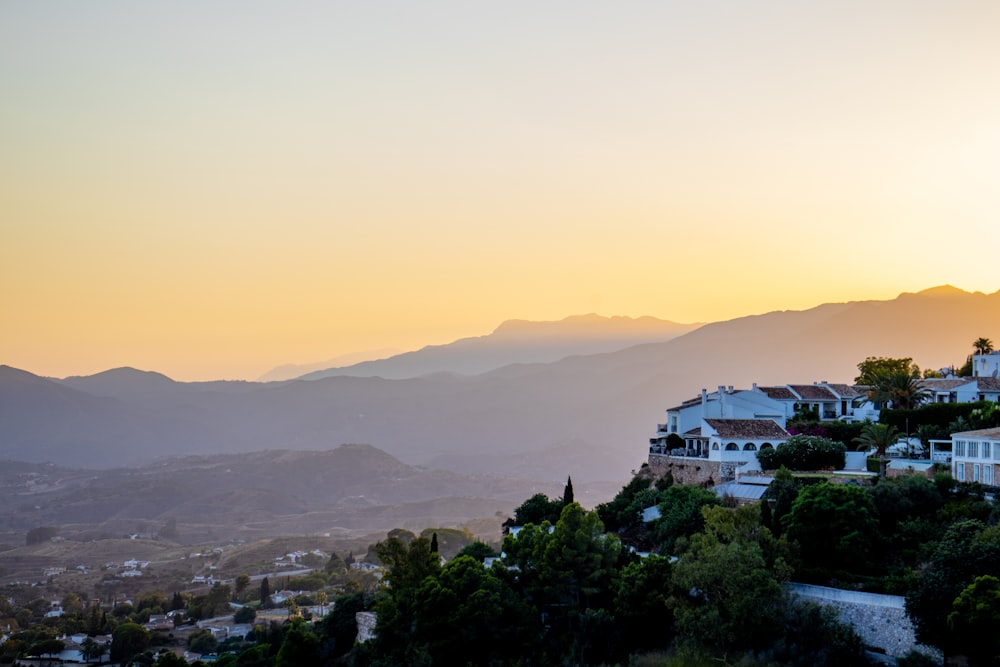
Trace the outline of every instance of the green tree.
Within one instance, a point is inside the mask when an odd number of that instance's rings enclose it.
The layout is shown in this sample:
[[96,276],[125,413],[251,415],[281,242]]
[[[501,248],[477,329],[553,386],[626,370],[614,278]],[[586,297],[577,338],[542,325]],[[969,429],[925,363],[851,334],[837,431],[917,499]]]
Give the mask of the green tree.
[[985,667],[1000,664],[1000,635],[995,631],[1000,625],[1000,579],[989,575],[985,575],[978,578],[961,592],[952,604],[952,610],[948,617],[948,624],[955,639],[955,644],[961,647],[973,667]]
[[958,654],[964,650],[948,623],[948,615],[954,611],[953,604],[965,588],[974,583],[977,577],[986,575],[1000,577],[1000,527],[985,528],[981,521],[973,519],[958,520],[947,529],[917,582],[906,594],[906,611],[914,624],[918,641],[941,648],[947,654]]
[[338,576],[344,575],[347,571],[347,565],[343,559],[335,553],[331,553],[330,558],[324,567],[324,571],[329,575]]
[[659,553],[669,555],[674,552],[676,541],[680,538],[690,536],[702,530],[704,525],[703,508],[710,506],[717,505],[721,502],[714,492],[695,486],[678,485],[669,487],[660,493],[660,501],[659,505],[660,517],[653,522],[651,528],[652,538]]
[[351,595],[342,597],[336,600],[332,610],[323,620],[322,626],[326,649],[332,658],[337,658],[345,654],[354,646],[357,635],[357,629],[356,614],[369,609],[371,603],[366,593],[356,593]]
[[461,556],[450,561],[438,575],[425,578],[417,591],[412,640],[415,645],[413,653],[428,657],[430,664],[459,667],[468,664],[509,664],[530,653],[542,630],[537,614],[503,581],[471,557]]
[[909,358],[869,357],[858,365],[859,373],[854,383],[868,387],[868,399],[880,407],[890,404],[894,408],[915,408],[929,397],[929,392],[920,385],[919,379],[921,375],[919,367]]
[[200,654],[214,654],[218,647],[218,642],[213,633],[205,628],[201,630],[197,630],[190,635],[188,639],[188,647],[192,652]]
[[86,662],[99,659],[107,650],[107,646],[96,641],[91,637],[89,636],[84,638],[81,644],[81,653],[84,660]]
[[318,638],[303,619],[295,618],[291,622],[286,632],[282,643],[275,660],[275,667],[307,667],[320,664],[320,643]]
[[634,652],[668,648],[673,636],[673,613],[668,603],[672,582],[672,570],[669,558],[652,555],[637,562],[629,563],[622,569],[615,597],[614,616],[622,628],[622,644]]
[[41,656],[46,655],[52,658],[64,650],[65,646],[63,640],[56,638],[47,638],[39,641],[34,644],[30,650],[30,653]]
[[408,544],[398,537],[393,536],[375,545],[375,552],[386,568],[384,579],[388,587],[387,595],[375,604],[378,615],[378,622],[376,630],[376,650],[390,661],[399,664],[418,664],[424,659],[412,652],[416,646],[413,641],[413,620],[417,610],[417,592],[426,577],[435,577],[441,570],[440,558],[431,551],[429,539],[422,537],[415,538]]
[[150,636],[147,630],[138,624],[126,622],[116,627],[113,632],[110,648],[110,661],[125,664],[129,664],[150,645]]
[[574,502],[574,491],[572,481],[569,475],[564,489],[562,500],[564,506],[570,504]]
[[706,653],[715,657],[732,655],[767,647],[782,634],[783,599],[781,586],[767,567],[761,546],[741,540],[721,543],[715,535],[699,533],[692,537],[686,551],[682,553],[673,568],[673,586],[669,604],[674,613],[678,641],[690,650]]
[[245,594],[251,580],[249,575],[245,573],[242,573],[235,578],[234,583],[236,600],[241,602],[245,600]]
[[659,495],[656,489],[652,489],[652,477],[647,468],[643,468],[620,490],[612,500],[606,503],[599,504],[595,509],[607,529],[611,531],[616,531],[639,524],[641,510],[659,503]]
[[862,487],[839,484],[822,483],[806,487],[799,494],[785,520],[785,531],[789,539],[799,543],[804,564],[803,576],[815,580],[823,581],[839,571],[856,572],[869,572],[876,569],[875,560],[880,539],[878,516],[871,495]]
[[554,524],[559,518],[563,506],[562,499],[551,500],[544,493],[538,493],[528,499],[515,509],[514,517],[504,522],[503,527],[522,526],[530,524],[540,525],[544,520]]
[[271,604],[270,595],[271,597],[271,591],[268,578],[266,576],[261,580],[260,587],[260,603],[262,608],[269,608]]
[[499,555],[492,547],[480,541],[476,541],[467,545],[456,554],[456,558],[460,556],[470,556],[482,563],[489,557],[495,557]]
[[874,449],[879,459],[879,474],[881,478],[886,478],[886,450],[899,441],[901,434],[896,427],[887,424],[870,422],[865,424],[861,433],[855,440],[861,449],[868,450]]

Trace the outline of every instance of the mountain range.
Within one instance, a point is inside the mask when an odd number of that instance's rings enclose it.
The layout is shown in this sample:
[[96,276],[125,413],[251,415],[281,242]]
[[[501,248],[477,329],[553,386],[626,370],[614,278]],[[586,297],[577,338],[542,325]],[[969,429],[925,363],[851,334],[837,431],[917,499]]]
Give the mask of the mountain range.
[[0,366],[0,458],[105,469],[192,454],[218,454],[273,450],[330,450],[346,443],[368,443],[409,464],[468,474],[510,475],[552,483],[571,474],[575,480],[622,480],[645,459],[649,436],[668,407],[697,394],[705,386],[853,381],[857,363],[869,356],[911,357],[924,368],[963,364],[974,340],[1000,331],[1000,294],[971,293],[945,286],[886,300],[826,304],[802,311],[781,311],[698,326],[587,316],[556,323],[507,322],[492,334],[281,382],[176,382],[160,374],[125,368],[59,380]]

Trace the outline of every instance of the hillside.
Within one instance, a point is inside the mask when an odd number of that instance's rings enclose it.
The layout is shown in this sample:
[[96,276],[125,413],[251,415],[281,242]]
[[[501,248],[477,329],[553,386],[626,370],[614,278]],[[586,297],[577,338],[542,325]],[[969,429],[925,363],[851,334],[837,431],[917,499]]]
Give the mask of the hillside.
[[[177,458],[145,466],[97,471],[68,469],[52,465],[3,462],[0,474],[0,502],[6,509],[0,523],[0,542],[22,544],[26,531],[41,525],[61,526],[62,534],[80,539],[136,533],[156,535],[173,519],[181,540],[188,542],[281,535],[327,533],[346,535],[384,531],[397,527],[458,526],[477,519],[492,517],[497,526],[523,499],[539,491],[556,495],[562,488],[516,479],[466,475],[409,466],[371,445],[346,445],[327,451],[272,451]],[[590,498],[594,504],[606,498]],[[590,492],[582,485],[582,496]]]
[[317,380],[267,384],[242,382],[178,383],[121,368],[121,384],[97,377],[50,381],[15,369],[0,368],[0,407],[0,458],[97,467],[130,464],[176,455],[252,451],[269,449],[326,450],[344,443],[369,443],[412,465],[428,465],[457,472],[517,475],[556,484],[570,474],[577,480],[622,479],[645,459],[649,436],[666,408],[696,394],[702,387],[820,381],[852,381],[858,362],[871,355],[910,356],[924,368],[962,363],[977,336],[997,337],[1000,326],[1000,294],[967,293],[951,288],[938,288],[889,300],[828,304],[804,311],[782,311],[710,324],[665,342],[640,344],[614,352],[568,357],[552,363],[516,363],[474,376],[439,374],[403,379],[337,376]]

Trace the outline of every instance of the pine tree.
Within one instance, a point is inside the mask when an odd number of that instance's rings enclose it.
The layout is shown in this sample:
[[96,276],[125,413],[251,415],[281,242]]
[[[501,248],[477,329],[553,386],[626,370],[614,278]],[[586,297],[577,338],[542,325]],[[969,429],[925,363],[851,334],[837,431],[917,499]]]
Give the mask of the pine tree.
[[564,489],[563,498],[563,505],[565,506],[570,504],[574,502],[574,493],[573,488],[572,481],[570,476],[568,476],[566,485]]

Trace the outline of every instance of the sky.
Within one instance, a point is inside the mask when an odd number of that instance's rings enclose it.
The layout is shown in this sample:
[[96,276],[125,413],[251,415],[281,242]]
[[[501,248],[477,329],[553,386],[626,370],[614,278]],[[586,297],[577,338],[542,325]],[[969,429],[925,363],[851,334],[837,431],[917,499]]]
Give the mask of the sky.
[[0,362],[47,376],[90,374],[121,365],[159,371],[179,380],[254,379],[278,364],[312,362],[385,347],[406,350],[488,333],[506,319],[551,320],[586,313],[704,322],[831,302],[880,299],[947,283],[969,291],[996,292],[1000,201],[1000,2],[891,1],[507,2],[74,2],[0,2]]

